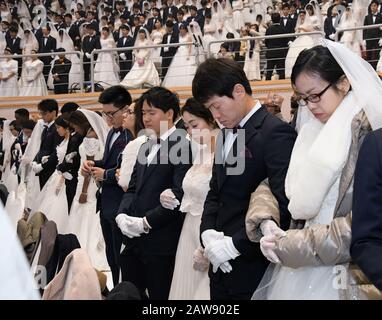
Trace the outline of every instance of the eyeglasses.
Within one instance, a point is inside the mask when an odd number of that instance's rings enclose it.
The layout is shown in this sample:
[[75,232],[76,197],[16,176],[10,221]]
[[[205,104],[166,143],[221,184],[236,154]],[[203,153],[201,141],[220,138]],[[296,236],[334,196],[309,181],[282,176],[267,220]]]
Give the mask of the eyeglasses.
[[129,109],[127,109],[126,112],[128,115],[134,115],[135,113],[133,110]]
[[125,108],[121,108],[123,109],[119,109],[113,112],[102,112],[102,114],[105,118],[106,117],[110,119],[113,119],[114,116],[116,116],[114,115]]
[[332,84],[331,82],[328,86],[323,89],[320,93],[316,94],[312,94],[304,98],[300,96],[296,96],[296,99],[301,106],[305,106],[309,103],[307,102],[316,103],[317,103],[321,100],[321,96],[332,86]]

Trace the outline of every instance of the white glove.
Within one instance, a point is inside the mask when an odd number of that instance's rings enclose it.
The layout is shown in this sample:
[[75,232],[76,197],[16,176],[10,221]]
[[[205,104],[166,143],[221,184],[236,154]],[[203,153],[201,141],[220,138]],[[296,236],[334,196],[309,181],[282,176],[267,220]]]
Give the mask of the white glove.
[[70,181],[71,180],[73,179],[72,173],[71,175],[69,172],[64,172],[62,175],[65,179]]
[[170,210],[174,210],[176,207],[180,205],[180,203],[176,198],[176,197],[172,191],[171,189],[167,189],[163,191],[160,196],[160,202],[163,207]]
[[194,270],[204,272],[208,270],[210,262],[209,261],[204,255],[204,249],[200,246],[194,251],[193,258],[193,268]]
[[366,47],[366,40],[363,40],[362,43],[363,47]]
[[280,263],[280,260],[274,251],[276,247],[276,243],[277,239],[286,235],[286,232],[279,228],[273,220],[267,220],[261,223],[260,228],[264,236],[260,240],[260,248],[263,254],[270,262],[275,263]]
[[241,254],[237,250],[233,244],[232,237],[224,236],[224,238],[219,240],[213,241],[208,245],[205,249],[204,255],[208,258],[213,266],[213,272],[216,272],[220,265],[232,259],[233,260]]
[[73,159],[77,154],[77,152],[75,151],[73,152],[72,152],[65,156],[65,161],[68,163],[73,163]]
[[[206,247],[210,245],[213,242],[224,238],[224,233],[222,232],[217,232],[216,230],[212,229],[208,229],[201,234],[202,241],[204,246]],[[232,271],[232,267],[228,261],[220,265],[220,269],[225,273],[230,273],[228,272]]]
[[380,47],[381,45],[382,47],[382,39],[380,39],[378,43]]
[[15,150],[21,151],[21,147],[20,143],[16,143],[15,146]]
[[335,34],[331,34],[330,36],[329,34],[329,38],[332,40],[335,40]]
[[43,156],[41,160],[41,163],[44,164],[48,162],[49,156]]
[[4,168],[1,164],[0,166],[0,171],[3,172],[4,172]]
[[85,56],[89,59],[91,59],[91,54],[89,53],[85,53]]
[[119,214],[116,218],[117,225],[118,225],[121,230],[122,233],[130,238],[138,237],[143,233],[149,233],[147,232],[149,231],[145,230],[144,225],[143,218],[129,216],[125,214]]
[[291,41],[288,42],[288,47],[290,47],[293,42]]
[[120,58],[124,60],[128,59],[127,58],[125,54],[126,53],[123,53],[119,54]]
[[35,162],[32,162],[31,165],[33,172],[37,174],[41,172],[43,169],[42,164],[39,164]]
[[260,228],[263,235],[264,236],[270,236],[272,235],[277,237],[281,237],[286,236],[286,232],[279,228],[276,223],[272,220],[265,220],[260,224]]

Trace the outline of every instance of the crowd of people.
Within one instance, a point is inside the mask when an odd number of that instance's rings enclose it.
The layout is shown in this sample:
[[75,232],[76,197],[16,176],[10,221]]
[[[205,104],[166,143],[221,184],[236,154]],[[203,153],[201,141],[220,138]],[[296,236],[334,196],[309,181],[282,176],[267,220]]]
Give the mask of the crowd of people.
[[[192,82],[192,96],[181,109],[177,94],[159,85],[150,88],[134,101],[125,87],[118,85],[106,89],[99,96],[102,113],[84,109],[69,101],[59,109],[56,99],[44,99],[37,105],[41,119],[35,123],[24,108],[15,111],[15,120],[2,119],[1,199],[6,208],[1,214],[11,239],[18,233],[14,254],[5,249],[10,259],[0,265],[7,287],[12,283],[17,286],[7,297],[38,298],[38,293],[28,287],[33,281],[20,282],[20,277],[39,276],[38,270],[45,270],[39,282],[43,299],[209,299],[213,300],[238,299],[372,299],[381,297],[381,270],[380,166],[382,113],[379,103],[382,97],[382,82],[371,65],[342,44],[325,39],[324,45],[315,46],[300,53],[293,67],[291,77],[297,109],[292,122],[283,121],[253,97],[249,81],[241,65],[231,59],[209,58],[198,67]],[[18,271],[11,269],[17,261]]]
[[[294,1],[224,0],[174,0],[152,1],[134,0],[130,1],[82,0],[71,2],[60,0],[53,1],[29,0],[1,0],[1,12],[0,52],[5,55],[1,62],[0,96],[35,95],[45,95],[52,89],[56,94],[72,92],[83,89],[80,85],[83,79],[88,86],[92,79],[98,91],[119,83],[129,89],[155,86],[161,84],[168,87],[190,86],[198,65],[211,55],[234,59],[241,64],[249,80],[265,80],[290,78],[293,65],[301,51],[318,44],[322,38],[340,42],[369,61],[375,69],[382,71],[382,62],[379,58],[382,41],[380,28],[347,31],[337,34],[336,30],[382,23],[381,6],[377,0]],[[263,39],[258,37],[277,35],[281,37]],[[33,56],[11,57],[22,54],[38,54]],[[91,64],[93,60],[94,78],[91,79]],[[104,50],[97,54],[93,50]],[[284,34],[296,34],[289,37]]]

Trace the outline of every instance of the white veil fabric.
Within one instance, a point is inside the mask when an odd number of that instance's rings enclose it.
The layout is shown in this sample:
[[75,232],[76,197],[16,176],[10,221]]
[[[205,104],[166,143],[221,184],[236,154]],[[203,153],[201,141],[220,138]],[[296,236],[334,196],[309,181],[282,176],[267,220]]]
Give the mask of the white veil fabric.
[[305,7],[305,11],[308,5],[311,5],[313,8],[313,14],[312,19],[311,19],[315,28],[315,30],[323,30],[323,23],[324,23],[321,11],[319,6],[316,1],[312,1]]
[[301,12],[298,16],[295,29],[295,32],[299,33],[303,32],[307,32],[305,31],[299,31],[300,26],[301,27],[305,29],[313,31],[313,23],[308,13],[306,11],[304,19],[302,19],[302,15]]
[[107,124],[105,120],[103,118],[93,111],[79,108],[78,111],[82,112],[85,116],[89,122],[91,126],[95,132],[99,140],[102,151],[105,147],[107,135],[110,129]]
[[6,40],[3,32],[0,32],[0,54],[4,54],[4,50],[6,47]]
[[1,284],[0,293],[0,300],[39,300],[40,298],[36,284],[31,273],[30,268],[21,245],[18,239],[15,231],[12,227],[5,211],[2,205],[0,205],[0,249],[2,256],[0,263],[0,280]]
[[[63,29],[59,29],[58,34],[57,44],[57,48],[64,48],[66,52],[75,51],[73,41],[69,35],[66,29],[62,28]],[[63,32],[62,39],[60,34],[61,30]],[[68,58],[70,61],[70,59],[71,54]]]
[[[26,29],[28,30],[24,30],[24,34],[20,42],[20,46],[23,50],[24,48],[26,54],[31,53],[31,50],[38,50],[39,46],[37,39],[35,35],[31,30],[32,29]],[[27,36],[25,35],[25,31],[29,31],[29,35]]]
[[[152,45],[152,43],[149,32],[148,31],[146,28],[140,28],[134,44],[135,48],[137,46],[141,46],[140,42],[142,41],[139,38],[139,32],[142,30],[144,30],[146,35],[145,37],[145,41],[146,45]],[[149,49],[152,50],[152,48]]]
[[215,0],[212,4],[211,10],[212,20],[216,20],[216,21],[220,22],[224,21],[224,12],[220,2],[217,0]]

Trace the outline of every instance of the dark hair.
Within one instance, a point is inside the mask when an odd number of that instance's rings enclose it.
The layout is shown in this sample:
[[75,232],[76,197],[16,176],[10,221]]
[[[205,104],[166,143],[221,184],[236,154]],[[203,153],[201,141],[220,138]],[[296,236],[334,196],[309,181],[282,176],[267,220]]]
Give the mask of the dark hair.
[[57,117],[58,111],[58,104],[56,100],[54,99],[44,99],[38,103],[38,110],[46,112],[51,112],[55,111]]
[[47,24],[42,28],[45,28],[49,31],[51,31],[51,26],[50,28],[49,24]]
[[225,42],[223,43],[219,46],[227,50],[228,52],[229,50],[229,43],[227,42]]
[[29,119],[29,112],[28,110],[24,108],[19,108],[21,109],[17,109],[15,112],[15,114],[17,114],[23,118],[25,119]]
[[235,37],[233,33],[229,32],[226,34],[226,38],[229,39],[234,39]]
[[8,119],[1,117],[0,117],[0,128],[3,129],[4,124],[4,120],[5,121]]
[[134,110],[135,116],[134,135],[138,137],[138,133],[143,129],[144,129],[143,118],[142,113],[143,99],[142,97],[144,96],[141,96],[141,97],[135,100],[134,99],[135,106]]
[[369,6],[373,5],[371,4],[376,4],[378,7],[379,3],[377,0],[373,0],[371,1]]
[[113,104],[113,106],[119,109],[123,109],[126,105],[130,105],[132,101],[131,95],[125,87],[118,85],[114,86],[113,86],[106,89],[101,93],[99,97],[98,102],[102,104]]
[[279,13],[272,13],[271,18],[272,22],[275,23],[280,23],[281,18]]
[[22,128],[20,124],[19,126],[14,119],[13,121],[10,122],[9,126],[12,126],[16,131],[21,132]]
[[9,32],[12,33],[18,33],[18,29],[16,27],[12,26],[9,28]]
[[76,125],[84,129],[84,132],[86,136],[87,131],[92,128],[88,120],[84,114],[81,111],[77,110],[70,114],[68,121],[70,125]]
[[76,111],[79,107],[79,105],[77,103],[73,102],[68,102],[64,104],[61,108],[60,112],[63,113],[70,113]]
[[282,9],[288,8],[289,10],[290,6],[288,3],[283,3],[282,5]]
[[130,27],[129,26],[124,24],[125,25],[121,25],[120,28],[121,29],[130,30]]
[[180,30],[182,29],[187,30],[187,28],[186,24],[182,23],[179,27],[179,31]]
[[173,28],[174,24],[173,21],[169,20],[167,20],[166,23],[166,27],[171,28]]
[[145,38],[146,37],[146,33],[145,29],[141,29],[137,32],[140,33],[141,33],[145,34]]
[[173,122],[178,118],[180,111],[179,100],[177,95],[166,88],[157,86],[146,91],[142,96],[142,104],[145,100],[150,106],[163,110],[161,111],[166,112],[169,110],[173,110]]
[[206,121],[209,125],[212,125],[216,129],[217,125],[210,110],[200,103],[194,98],[189,98],[184,105],[181,110],[181,115],[183,116],[185,112],[187,112]]
[[192,83],[192,91],[193,95],[200,103],[204,103],[213,96],[216,95],[220,97],[225,96],[233,98],[232,94],[234,86],[237,84],[241,84],[248,95],[252,95],[252,90],[245,73],[239,63],[230,59],[222,58],[218,59],[210,58],[205,61],[198,67]]
[[108,31],[106,32],[110,33],[110,31],[108,27],[102,27],[102,31]]
[[61,47],[61,48],[56,49],[56,52],[66,52],[66,50],[65,49]]
[[328,48],[320,45],[312,48],[303,50],[299,55],[292,70],[291,79],[292,84],[295,84],[297,78],[301,73],[305,72],[311,75],[316,75],[329,83],[335,84],[344,74],[344,72],[340,66],[334,58]]
[[60,126],[66,129],[69,128],[69,123],[65,120],[64,119],[62,116],[58,116],[55,121],[55,125]]
[[26,120],[22,125],[23,130],[24,129],[28,129],[33,130],[36,124],[36,122],[34,120],[30,119]]
[[64,18],[68,17],[72,19],[72,15],[70,13],[66,13],[64,16]]

